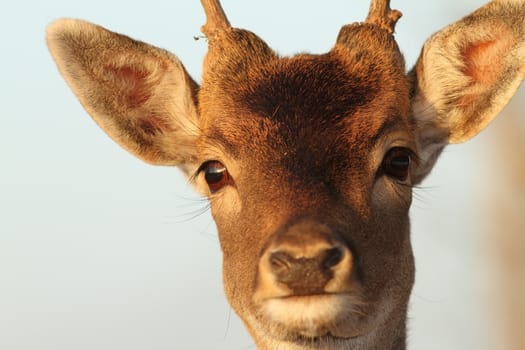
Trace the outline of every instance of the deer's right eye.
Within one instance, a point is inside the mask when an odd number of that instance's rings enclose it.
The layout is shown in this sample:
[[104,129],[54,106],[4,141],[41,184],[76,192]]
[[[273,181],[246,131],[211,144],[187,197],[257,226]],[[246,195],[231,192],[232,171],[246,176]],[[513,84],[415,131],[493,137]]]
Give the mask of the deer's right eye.
[[204,173],[204,177],[206,182],[207,183],[211,193],[215,193],[227,185],[231,183],[231,176],[226,168],[221,162],[217,161],[208,161],[202,165],[200,170]]

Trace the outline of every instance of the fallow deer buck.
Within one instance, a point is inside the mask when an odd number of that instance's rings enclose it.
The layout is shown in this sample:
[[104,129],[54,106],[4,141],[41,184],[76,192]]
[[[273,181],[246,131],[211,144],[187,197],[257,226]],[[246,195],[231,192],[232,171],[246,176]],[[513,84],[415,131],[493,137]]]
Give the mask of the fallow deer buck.
[[409,234],[409,212],[413,187],[426,177],[446,144],[466,141],[485,128],[511,98],[525,76],[525,2],[521,0],[495,0],[428,39],[414,68],[406,74],[404,60],[392,34],[401,13],[390,9],[389,0],[373,0],[366,21],[343,26],[331,51],[320,55],[302,54],[291,57],[280,57],[252,32],[231,27],[218,0],[201,0],[208,19],[202,30],[209,42],[200,86],[190,77],[179,60],[168,52],[80,20],[59,20],[48,27],[47,43],[62,75],[96,123],[121,146],[139,158],[155,165],[177,165],[209,199],[222,247],[224,288],[228,299],[245,324],[260,349],[405,349],[407,305],[414,280],[414,263]]

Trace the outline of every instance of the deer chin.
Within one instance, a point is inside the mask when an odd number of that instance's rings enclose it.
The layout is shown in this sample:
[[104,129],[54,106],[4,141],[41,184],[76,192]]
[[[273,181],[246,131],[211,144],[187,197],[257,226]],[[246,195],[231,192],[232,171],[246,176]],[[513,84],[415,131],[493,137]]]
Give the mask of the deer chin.
[[297,344],[301,343],[310,344],[343,341],[363,335],[370,331],[374,322],[367,316],[366,305],[358,295],[348,293],[326,294],[299,296],[288,296],[265,299],[260,305],[259,322],[264,325],[266,335],[279,340]]

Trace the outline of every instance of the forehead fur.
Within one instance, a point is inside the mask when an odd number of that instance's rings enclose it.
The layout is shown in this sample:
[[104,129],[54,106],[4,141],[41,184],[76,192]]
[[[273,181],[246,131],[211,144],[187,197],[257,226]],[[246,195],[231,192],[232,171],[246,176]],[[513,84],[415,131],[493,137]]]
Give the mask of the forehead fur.
[[248,114],[253,114],[274,120],[280,123],[286,123],[288,119],[294,120],[298,118],[304,122],[302,124],[319,122],[326,123],[330,121],[335,122],[353,113],[358,108],[367,104],[377,95],[379,87],[374,84],[368,84],[365,77],[361,74],[347,70],[344,64],[332,53],[322,55],[301,55],[290,58],[275,60],[266,65],[257,69],[258,71],[251,80],[240,86],[240,92],[234,96],[233,101],[237,106],[242,106]]
[[307,143],[312,146],[325,144],[327,139],[338,142],[345,138],[350,142],[362,143],[366,147],[386,124],[398,122],[405,123],[408,116],[408,91],[401,54],[398,60],[378,55],[376,51],[370,54],[367,49],[354,49],[338,45],[329,53],[320,55],[301,54],[290,58],[279,58],[275,55],[267,56],[265,60],[258,59],[257,65],[229,65],[238,68],[222,71],[223,79],[214,79],[214,89],[210,92],[205,83],[200,97],[211,99],[213,103],[203,101],[206,108],[203,118],[207,138],[219,140],[232,150],[238,151],[247,147],[253,150],[254,142],[272,143],[283,142],[290,148],[295,143]]

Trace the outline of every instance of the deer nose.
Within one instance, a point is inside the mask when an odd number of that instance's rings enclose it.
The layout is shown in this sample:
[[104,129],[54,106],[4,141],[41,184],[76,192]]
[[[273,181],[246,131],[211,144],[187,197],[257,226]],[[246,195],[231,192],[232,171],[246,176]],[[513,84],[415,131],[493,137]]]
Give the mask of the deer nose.
[[260,273],[265,273],[270,275],[276,290],[282,285],[295,296],[343,292],[350,282],[353,267],[352,260],[352,253],[348,247],[328,226],[312,220],[305,220],[291,226],[277,235],[264,255]]
[[271,271],[278,282],[286,285],[297,295],[311,294],[324,292],[324,287],[334,276],[334,271],[342,261],[345,253],[342,247],[336,247],[328,249],[322,249],[314,256],[309,258],[301,257],[295,257],[284,251],[275,251],[269,257],[270,261]]

